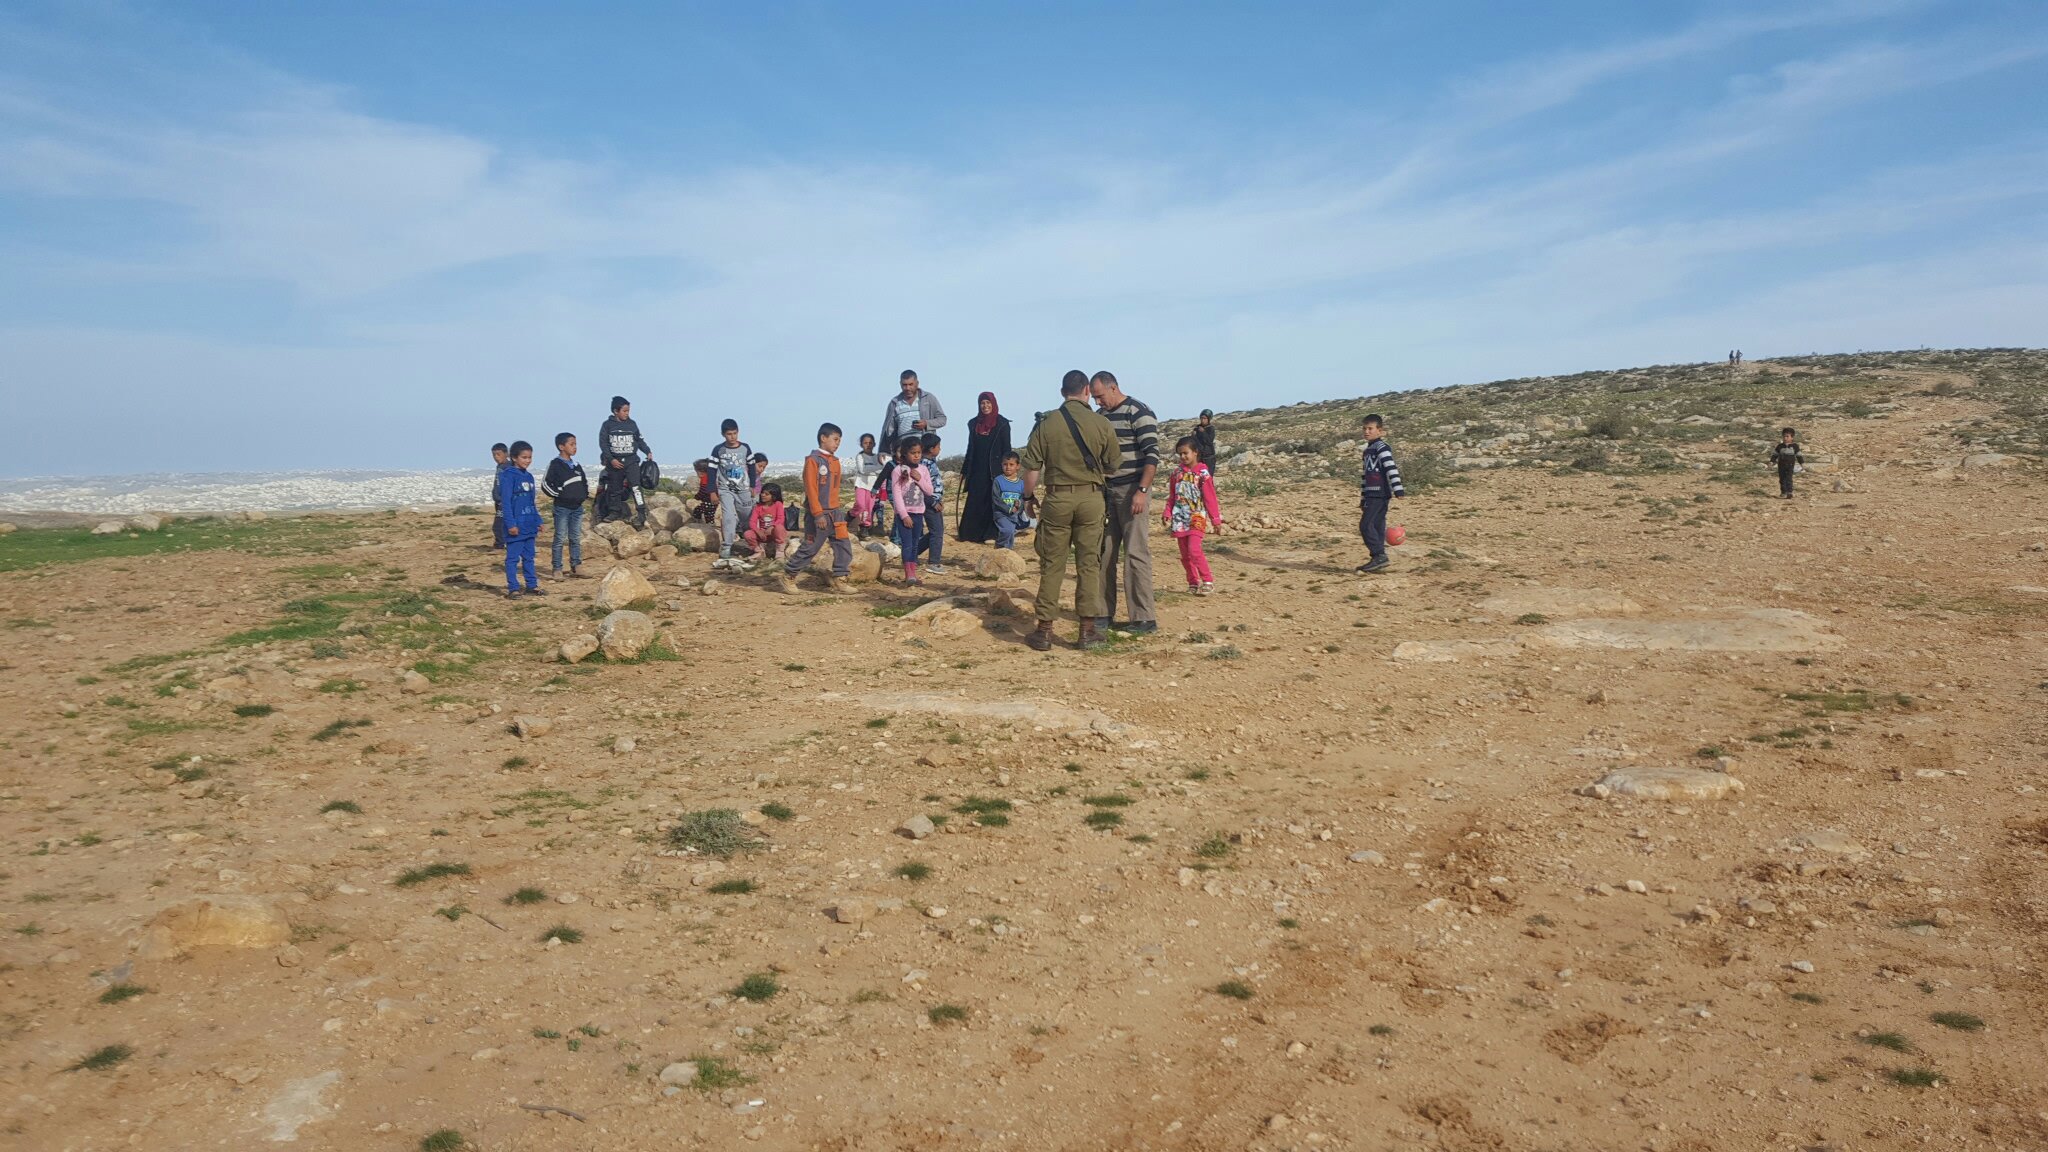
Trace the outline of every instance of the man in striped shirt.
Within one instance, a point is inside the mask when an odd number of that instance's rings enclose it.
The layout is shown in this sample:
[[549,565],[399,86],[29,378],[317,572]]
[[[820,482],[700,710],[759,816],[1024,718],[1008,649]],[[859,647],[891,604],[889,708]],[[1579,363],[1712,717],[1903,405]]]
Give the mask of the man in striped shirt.
[[1406,495],[1399,470],[1390,447],[1384,438],[1384,420],[1379,414],[1369,414],[1362,419],[1363,434],[1367,441],[1362,453],[1360,534],[1370,553],[1369,561],[1355,570],[1362,574],[1376,573],[1389,567],[1386,540],[1387,515],[1391,499]]
[[1109,478],[1105,490],[1106,515],[1101,560],[1106,626],[1116,614],[1119,567],[1129,611],[1127,622],[1113,625],[1120,630],[1149,634],[1157,629],[1149,538],[1149,493],[1160,458],[1156,415],[1148,406],[1124,393],[1112,373],[1099,370],[1089,382],[1096,407],[1117,432],[1121,454],[1119,465]]

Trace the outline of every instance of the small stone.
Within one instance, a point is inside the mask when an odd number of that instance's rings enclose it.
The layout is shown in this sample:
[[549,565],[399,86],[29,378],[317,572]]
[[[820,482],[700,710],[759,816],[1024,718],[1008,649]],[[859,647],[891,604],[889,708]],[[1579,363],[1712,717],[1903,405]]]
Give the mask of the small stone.
[[935,833],[936,827],[929,817],[923,814],[917,814],[903,822],[896,831],[914,840],[922,840]]
[[1267,1119],[1266,1126],[1270,1131],[1278,1131],[1288,1128],[1292,1123],[1291,1118],[1284,1114],[1274,1114]]
[[1689,911],[1690,918],[1697,922],[1710,923],[1717,923],[1720,919],[1719,913],[1708,905],[1697,904]]
[[401,692],[405,694],[424,694],[432,690],[433,684],[427,677],[415,670],[407,669],[400,678],[400,684]]
[[948,909],[942,906],[933,905],[926,908],[924,913],[927,917],[935,919],[942,918],[948,915]]
[[1183,866],[1176,871],[1176,879],[1179,886],[1184,888],[1192,886],[1195,882],[1199,875],[1195,869]]
[[1302,1042],[1297,1040],[1289,1044],[1286,1050],[1286,1055],[1291,1058],[1297,1058],[1305,1054],[1308,1050],[1307,1045]]
[[1366,864],[1377,866],[1385,864],[1386,859],[1382,853],[1374,850],[1361,850],[1350,854],[1347,858],[1350,862]]
[[626,754],[635,751],[637,746],[636,742],[632,737],[620,736],[613,741],[612,750],[618,754]]
[[1625,886],[1628,891],[1635,894],[1646,894],[1648,891],[1648,887],[1643,881],[1631,879],[1625,882]]
[[700,1072],[698,1064],[693,1061],[669,1063],[659,1072],[658,1079],[661,1084],[679,1088],[693,1085]]
[[568,905],[577,903],[579,899],[578,895],[572,892],[561,892],[555,898],[556,902],[564,905]]
[[707,579],[700,588],[701,595],[709,597],[722,594],[724,586],[722,582],[717,580]]
[[1816,971],[1816,967],[1812,962],[1804,960],[1800,960],[1789,963],[1788,967],[1795,971],[1806,974],[1810,974]]
[[598,651],[600,645],[596,636],[589,634],[580,634],[562,641],[557,650],[557,656],[561,662],[576,664]]
[[473,1053],[471,1057],[472,1061],[479,1062],[494,1060],[500,1055],[499,1050],[495,1048],[484,1048]]
[[533,739],[545,736],[552,731],[553,721],[546,717],[530,715],[517,715],[513,721],[513,730],[522,739]]
[[877,913],[874,902],[861,898],[846,898],[838,902],[832,910],[832,918],[836,923],[852,925],[863,923],[874,918]]
[[1441,912],[1450,906],[1450,901],[1442,897],[1436,897],[1419,906],[1418,911],[1429,913],[1437,913]]

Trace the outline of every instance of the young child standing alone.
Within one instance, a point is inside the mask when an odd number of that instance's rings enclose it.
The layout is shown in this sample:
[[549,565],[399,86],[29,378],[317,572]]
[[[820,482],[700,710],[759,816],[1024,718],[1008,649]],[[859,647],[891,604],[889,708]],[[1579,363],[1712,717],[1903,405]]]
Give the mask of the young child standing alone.
[[1197,595],[1210,595],[1215,584],[1202,546],[1205,533],[1212,528],[1220,532],[1223,528],[1211,471],[1200,459],[1200,441],[1189,435],[1178,440],[1175,450],[1180,463],[1168,482],[1168,500],[1162,518],[1166,527],[1177,541],[1190,592]]
[[749,571],[751,566],[744,560],[733,556],[733,546],[751,517],[754,502],[753,493],[754,468],[751,447],[739,439],[739,424],[728,417],[721,424],[722,441],[711,450],[709,457],[719,499],[720,555],[713,567]]
[[589,493],[587,477],[581,464],[576,461],[577,439],[572,433],[562,432],[554,439],[559,455],[551,460],[540,489],[551,498],[553,510],[553,537],[551,547],[551,578],[560,578],[563,573],[562,562],[565,541],[569,552],[569,577],[580,578],[581,545],[584,505]]
[[1369,551],[1370,559],[1355,570],[1362,574],[1384,571],[1390,564],[1386,552],[1386,520],[1391,499],[1405,497],[1405,489],[1391,449],[1384,438],[1385,423],[1379,414],[1368,414],[1362,421],[1363,434],[1367,440],[1362,455],[1360,534]]
[[1771,459],[1777,468],[1781,494],[1781,498],[1789,499],[1793,498],[1793,476],[1804,465],[1800,447],[1797,442],[1795,429],[1788,427],[1781,429],[1781,441],[1772,448]]
[[906,436],[899,444],[899,455],[886,474],[890,502],[896,513],[895,531],[907,585],[922,584],[917,567],[918,554],[924,543],[927,509],[933,497],[933,484],[930,473],[922,466],[922,441]]
[[509,463],[498,475],[497,494],[505,518],[507,599],[520,596],[519,576],[522,568],[528,595],[546,595],[540,587],[535,566],[535,544],[541,521],[536,500],[536,485],[528,469],[532,460],[532,446],[524,441],[515,441],[509,448]]

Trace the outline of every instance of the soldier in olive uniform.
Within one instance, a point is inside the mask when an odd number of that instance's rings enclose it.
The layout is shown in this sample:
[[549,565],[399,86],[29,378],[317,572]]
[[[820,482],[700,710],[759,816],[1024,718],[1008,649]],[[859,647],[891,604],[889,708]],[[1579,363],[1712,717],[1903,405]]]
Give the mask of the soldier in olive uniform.
[[[1076,612],[1080,619],[1079,647],[1090,648],[1106,642],[1098,620],[1105,614],[1100,560],[1106,511],[1103,493],[1104,479],[1121,465],[1121,450],[1114,426],[1088,406],[1089,376],[1070,370],[1061,381],[1062,406],[1039,416],[1019,457],[1024,468],[1023,497],[1027,513],[1038,517],[1034,546],[1040,565],[1040,584],[1035,606],[1037,629],[1026,638],[1029,646],[1043,652],[1052,647],[1052,622],[1056,617],[1070,549],[1076,564]],[[1046,493],[1042,502],[1036,494],[1042,476]]]

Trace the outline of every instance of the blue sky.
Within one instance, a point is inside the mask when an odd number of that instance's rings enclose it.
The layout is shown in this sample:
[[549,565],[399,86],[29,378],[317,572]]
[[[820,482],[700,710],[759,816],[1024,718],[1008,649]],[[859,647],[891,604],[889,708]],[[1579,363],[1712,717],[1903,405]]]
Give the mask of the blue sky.
[[1873,348],[2048,344],[2048,5],[2026,2],[1195,4],[1034,4],[39,3],[0,10],[0,425],[18,430],[0,474],[476,465],[492,440],[593,434],[610,394],[625,392],[659,456],[676,467],[706,449],[729,414],[759,449],[793,458],[822,418],[867,430],[906,366],[963,419],[986,388],[1016,414],[1047,406],[1062,370],[1108,368],[1165,415],[1632,364]]

